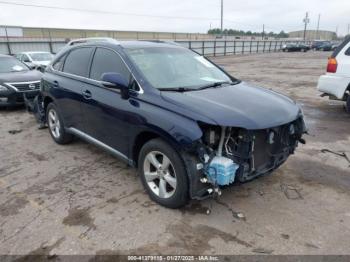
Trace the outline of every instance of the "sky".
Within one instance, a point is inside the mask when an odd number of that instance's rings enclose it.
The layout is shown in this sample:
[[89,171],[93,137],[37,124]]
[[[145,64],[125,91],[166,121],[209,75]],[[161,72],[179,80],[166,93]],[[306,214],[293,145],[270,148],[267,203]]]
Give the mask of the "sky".
[[[30,27],[44,27],[89,29],[147,31],[205,33],[210,28],[220,28],[220,10],[221,0],[94,0],[0,0],[0,25],[8,25]],[[344,0],[224,0],[224,28],[229,28],[241,30],[261,31],[264,23],[266,32],[275,31],[273,32],[303,30],[303,22],[306,12],[309,12],[310,22],[307,29],[316,29],[319,13],[321,16],[319,29],[335,31],[338,27],[338,35],[344,35],[348,33],[348,24],[350,24],[350,0]],[[38,7],[45,6],[58,7],[64,9]],[[18,4],[37,5],[37,7],[18,5]],[[16,3],[17,5],[5,4],[6,3]]]

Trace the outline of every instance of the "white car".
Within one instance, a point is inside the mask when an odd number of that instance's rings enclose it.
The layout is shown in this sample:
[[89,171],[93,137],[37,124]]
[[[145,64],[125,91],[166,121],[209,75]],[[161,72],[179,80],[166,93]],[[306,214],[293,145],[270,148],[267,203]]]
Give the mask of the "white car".
[[21,52],[23,53],[16,54],[15,57],[19,60],[24,63],[29,67],[33,69],[38,68],[44,68],[50,63],[54,56],[49,52]]
[[347,111],[350,112],[350,37],[348,37],[343,43],[339,45],[328,60],[327,73],[319,78],[318,85],[318,90],[323,93],[322,96],[329,96],[330,99],[337,100],[345,101],[346,105]]

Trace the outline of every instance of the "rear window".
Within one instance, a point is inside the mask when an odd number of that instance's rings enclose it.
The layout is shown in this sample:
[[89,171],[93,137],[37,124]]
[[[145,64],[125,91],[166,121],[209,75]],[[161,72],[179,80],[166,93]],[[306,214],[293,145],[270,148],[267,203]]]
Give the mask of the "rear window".
[[[341,51],[350,41],[350,37],[347,37],[335,50],[332,54],[331,56],[332,58],[336,58],[336,57]],[[345,52],[346,55],[350,55],[350,54],[349,51],[350,53],[349,49]]]
[[63,71],[64,72],[75,75],[80,76],[87,77],[88,75],[88,71],[89,63],[91,55],[93,48],[89,47],[84,47],[82,48],[74,49],[68,54],[64,64]]
[[350,56],[350,47],[346,50],[345,55]]

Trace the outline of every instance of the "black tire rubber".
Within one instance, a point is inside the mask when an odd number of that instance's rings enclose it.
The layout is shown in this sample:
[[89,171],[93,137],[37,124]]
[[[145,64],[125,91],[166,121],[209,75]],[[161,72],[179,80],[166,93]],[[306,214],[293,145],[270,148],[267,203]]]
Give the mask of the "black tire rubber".
[[[54,103],[50,103],[47,107],[46,112],[46,121],[48,125],[49,132],[54,141],[58,144],[62,144],[60,145],[71,143],[74,137],[73,135],[66,132],[64,126],[62,119],[56,106]],[[60,123],[60,136],[57,138],[54,137],[49,126],[48,113],[51,109],[55,110],[57,116],[58,116]]]
[[346,103],[346,110],[349,114],[350,112],[350,95],[348,95]]
[[[138,171],[143,185],[152,200],[157,203],[165,207],[174,209],[179,208],[184,206],[188,203],[189,199],[189,185],[187,173],[185,165],[183,160],[177,151],[172,148],[169,144],[165,142],[161,139],[157,138],[149,141],[144,145],[140,151],[138,159]],[[161,198],[156,195],[152,191],[149,187],[145,179],[143,168],[143,164],[146,156],[150,151],[158,151],[164,154],[169,158],[172,163],[176,173],[177,185],[174,193],[171,197],[167,198]]]

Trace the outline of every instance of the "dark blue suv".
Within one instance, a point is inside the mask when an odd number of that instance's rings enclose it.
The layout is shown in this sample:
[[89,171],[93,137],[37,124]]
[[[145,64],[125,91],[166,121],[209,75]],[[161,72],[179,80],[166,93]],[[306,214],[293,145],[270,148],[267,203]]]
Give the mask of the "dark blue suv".
[[126,41],[121,42],[111,39],[92,40],[87,39],[71,43],[61,51],[47,68],[42,80],[41,90],[43,95],[47,121],[52,138],[59,144],[69,143],[76,136],[96,145],[138,168],[143,185],[153,200],[166,207],[175,208],[185,205],[189,199],[201,199],[221,192],[220,189],[238,181],[243,182],[271,172],[283,163],[294,151],[306,130],[301,109],[290,99],[282,95],[263,88],[251,86],[236,79],[212,62],[192,51],[173,43],[160,42]]

